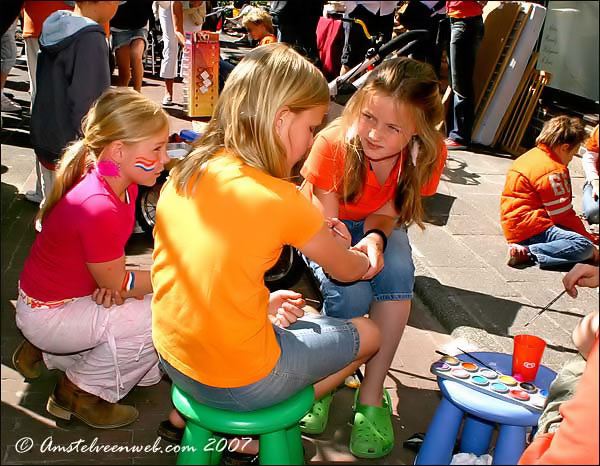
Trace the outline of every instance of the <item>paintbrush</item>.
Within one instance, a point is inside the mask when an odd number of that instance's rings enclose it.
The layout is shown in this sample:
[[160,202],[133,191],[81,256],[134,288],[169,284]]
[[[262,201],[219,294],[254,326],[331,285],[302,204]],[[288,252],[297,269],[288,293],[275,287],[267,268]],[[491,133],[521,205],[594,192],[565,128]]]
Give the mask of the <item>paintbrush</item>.
[[526,327],[536,320],[539,316],[549,309],[551,305],[555,303],[561,296],[567,292],[566,288],[553,299],[543,308],[527,322],[522,327]]
[[[485,367],[491,370],[500,376],[504,375],[491,367],[487,364],[476,357],[470,353],[467,352],[457,347],[458,350],[460,351],[464,354],[470,357],[481,364]],[[441,351],[437,350],[435,352],[441,355],[449,357],[453,357]]]
[[318,300],[313,299],[304,297],[305,298],[302,298],[304,301],[311,302],[315,303],[320,304],[320,301]]

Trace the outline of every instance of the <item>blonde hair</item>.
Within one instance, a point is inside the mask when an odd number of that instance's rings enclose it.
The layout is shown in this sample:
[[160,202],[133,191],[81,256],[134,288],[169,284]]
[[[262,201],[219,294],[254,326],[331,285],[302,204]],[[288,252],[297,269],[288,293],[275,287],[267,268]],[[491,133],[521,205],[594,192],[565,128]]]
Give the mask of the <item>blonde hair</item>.
[[262,8],[256,7],[251,9],[248,13],[243,16],[242,23],[243,27],[247,27],[247,24],[251,23],[255,25],[263,24],[269,33],[273,35],[274,31],[272,22],[272,18],[270,14]]
[[542,130],[536,140],[536,144],[544,144],[551,148],[557,146],[568,144],[570,149],[580,145],[586,139],[585,126],[581,119],[574,117],[570,117],[562,115],[554,117],[544,123]]
[[[407,57],[402,57],[385,61],[373,70],[363,87],[354,94],[347,104],[341,117],[341,126],[342,134],[346,135],[356,124],[364,105],[374,93],[380,93],[393,98],[397,102],[403,102],[410,105],[417,132],[408,145],[418,143],[419,149],[416,166],[412,164],[411,156],[405,156],[398,181],[394,203],[401,224],[408,225],[414,222],[423,228],[423,211],[420,193],[421,187],[428,182],[438,163],[442,137],[436,126],[443,118],[443,108],[439,92],[439,83],[431,66]],[[345,162],[344,173],[341,179],[343,201],[351,201],[359,197],[368,170],[359,136],[355,135],[345,142]]]
[[68,191],[83,177],[90,167],[94,165],[104,148],[113,142],[119,140],[126,144],[133,144],[147,139],[168,126],[168,116],[159,105],[135,91],[131,89],[121,87],[107,90],[96,100],[82,121],[82,132],[84,137],[70,144],[65,150],[56,168],[56,178],[52,190],[37,215],[36,220],[42,222],[53,208]]
[[195,142],[192,152],[172,170],[170,175],[179,193],[195,186],[208,160],[221,148],[233,151],[248,165],[280,178],[287,175],[287,156],[285,148],[275,130],[275,117],[278,110],[286,105],[292,112],[297,113],[329,102],[329,94],[326,80],[317,68],[288,46],[281,43],[273,43],[251,50],[230,74],[218,100],[204,136]]

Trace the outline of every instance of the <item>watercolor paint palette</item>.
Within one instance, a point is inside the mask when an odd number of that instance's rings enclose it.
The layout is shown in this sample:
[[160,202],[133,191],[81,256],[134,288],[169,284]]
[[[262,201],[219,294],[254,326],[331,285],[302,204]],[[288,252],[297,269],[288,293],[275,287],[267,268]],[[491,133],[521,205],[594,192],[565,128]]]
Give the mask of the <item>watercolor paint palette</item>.
[[430,371],[436,376],[457,382],[488,395],[522,406],[534,412],[539,413],[543,410],[546,400],[547,392],[528,382],[520,382],[511,376],[501,374],[472,362],[460,361],[457,357],[445,356],[431,365]]

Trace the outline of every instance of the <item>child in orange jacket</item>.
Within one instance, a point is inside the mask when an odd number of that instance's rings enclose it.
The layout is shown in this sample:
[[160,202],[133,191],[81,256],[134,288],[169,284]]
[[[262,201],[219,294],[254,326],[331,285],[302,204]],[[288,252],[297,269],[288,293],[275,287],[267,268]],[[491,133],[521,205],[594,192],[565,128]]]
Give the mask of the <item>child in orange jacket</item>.
[[514,266],[527,263],[537,263],[541,268],[545,268],[586,261],[591,259],[598,261],[598,250],[593,243],[597,243],[599,237],[587,231],[583,223],[574,210],[571,203],[572,195],[570,175],[567,166],[585,138],[584,126],[580,119],[563,116],[559,116],[547,121],[536,141],[537,146],[518,158],[509,169],[501,199],[501,222],[504,233],[509,245],[508,266]]

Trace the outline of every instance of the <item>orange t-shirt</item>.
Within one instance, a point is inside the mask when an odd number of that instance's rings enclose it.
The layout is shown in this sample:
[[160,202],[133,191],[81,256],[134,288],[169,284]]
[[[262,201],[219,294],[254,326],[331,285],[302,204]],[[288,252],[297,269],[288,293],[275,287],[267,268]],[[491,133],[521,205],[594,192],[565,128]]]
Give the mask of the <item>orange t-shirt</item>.
[[594,129],[591,136],[590,137],[586,142],[585,146],[587,150],[594,152],[599,152],[598,138],[599,126],[597,125]]
[[277,40],[276,36],[272,34],[268,34],[268,35],[262,38],[259,42],[259,46],[277,42]]
[[579,381],[573,398],[565,402],[558,408],[563,420],[555,433],[540,433],[524,452],[519,461],[518,465],[537,464],[574,464],[581,465],[586,464],[599,465],[599,396],[599,343],[597,338],[588,358],[585,369]]
[[483,11],[483,7],[476,1],[447,1],[446,4],[447,12],[447,16],[455,18],[466,18],[471,17],[478,16],[482,15]]
[[509,168],[501,198],[501,224],[506,238],[509,243],[517,243],[543,232],[554,225],[563,226],[592,240],[594,239],[587,231],[581,220],[576,214],[572,205],[572,190],[569,170],[555,153],[544,144],[540,145],[520,156]]
[[[317,136],[301,171],[302,176],[313,185],[323,190],[336,192],[341,196],[343,192],[343,188],[340,183],[344,173],[345,143],[340,124],[334,123],[320,132]],[[397,185],[398,174],[406,159],[407,155],[405,151],[390,173],[382,187],[373,170],[369,167],[362,192],[353,202],[345,202],[340,198],[338,218],[346,220],[363,220],[370,214],[382,207],[385,203],[394,198]],[[439,165],[428,181],[421,189],[421,196],[430,196],[435,194],[447,157],[447,150],[445,144],[441,144]],[[367,159],[365,163],[369,164]]]
[[55,11],[62,10],[67,10],[72,11],[73,7],[70,6],[63,1],[37,1],[25,0],[23,7],[23,38],[32,38],[39,37],[42,31],[42,27],[43,23],[49,15]]
[[171,182],[165,183],[157,206],[153,261],[151,272],[154,293],[152,303],[154,345],[161,356],[171,365],[189,377],[206,385],[229,388],[253,383],[268,375],[278,361],[280,350],[268,314],[269,292],[264,282],[264,275],[276,262],[285,243],[300,248],[323,227],[324,217],[298,190],[294,184],[271,176],[260,170],[249,166],[231,152],[221,151],[210,160],[192,194],[188,197],[177,193]]
[[[24,2],[23,15],[24,22],[23,29],[23,38],[35,38],[39,37],[42,31],[43,22],[46,20],[49,15],[55,11],[64,10],[73,11],[73,7],[72,7],[63,1],[51,1],[27,0]],[[109,29],[109,23],[107,22],[101,25],[105,31],[105,35],[108,37],[110,32]]]

